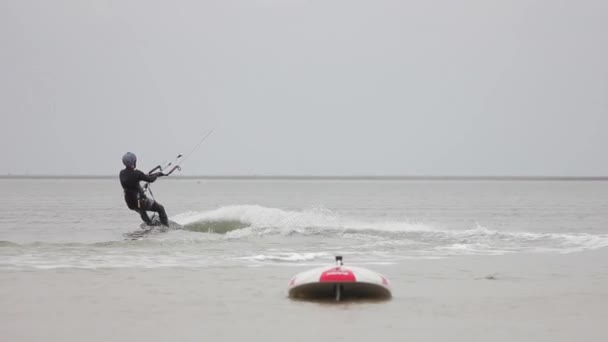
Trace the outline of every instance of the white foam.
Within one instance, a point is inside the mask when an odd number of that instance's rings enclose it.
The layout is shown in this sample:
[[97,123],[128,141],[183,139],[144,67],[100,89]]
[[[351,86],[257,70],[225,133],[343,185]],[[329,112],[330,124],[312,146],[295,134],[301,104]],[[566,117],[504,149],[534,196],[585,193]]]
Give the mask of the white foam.
[[462,230],[447,229],[422,223],[402,221],[366,221],[343,218],[327,209],[313,209],[301,211],[290,211],[256,205],[236,205],[222,207],[211,211],[183,213],[172,219],[183,225],[200,222],[240,221],[248,227],[228,232],[225,238],[238,239],[253,235],[280,234],[287,235],[295,233],[307,235],[325,234],[366,242],[362,247],[383,246],[394,248],[408,248],[433,250],[441,254],[498,254],[519,251],[568,253],[608,247],[608,235],[597,235],[582,233],[551,233],[499,231],[478,225],[472,229]]
[[509,243],[520,249],[525,249],[523,245],[530,244],[530,251],[569,253],[608,247],[608,235],[604,234],[598,235],[583,233],[548,233],[526,232],[502,232],[479,226],[473,229],[462,231],[453,231],[453,234],[457,236],[473,238],[484,241],[493,240],[497,242]]
[[363,222],[359,220],[345,220],[328,209],[318,208],[301,211],[290,211],[253,205],[234,205],[203,212],[188,212],[172,217],[172,220],[182,225],[204,222],[239,221],[259,231],[264,228],[276,231],[280,230],[284,233],[296,232],[306,234],[330,229],[339,230],[369,230],[393,232],[437,231],[434,227],[420,223],[400,222]]
[[435,248],[439,255],[443,254],[448,255],[500,255],[510,252],[505,250],[495,249],[490,246],[491,245],[480,243],[470,243],[468,244],[456,243],[446,246],[442,246]]
[[235,258],[240,260],[259,261],[285,261],[289,262],[304,261],[311,261],[316,259],[320,257],[326,257],[330,255],[324,252],[316,253],[311,252],[309,253],[295,253],[283,252],[285,253],[261,254],[257,255]]
[[315,209],[300,212],[296,211],[286,211],[275,208],[269,208],[256,205],[237,205],[222,207],[214,210],[203,212],[192,212],[180,214],[172,218],[176,222],[182,225],[186,225],[199,222],[238,221],[245,223],[257,228],[265,228],[290,227],[294,229],[298,229],[310,227],[336,227],[340,226],[339,220],[332,212],[322,209]]

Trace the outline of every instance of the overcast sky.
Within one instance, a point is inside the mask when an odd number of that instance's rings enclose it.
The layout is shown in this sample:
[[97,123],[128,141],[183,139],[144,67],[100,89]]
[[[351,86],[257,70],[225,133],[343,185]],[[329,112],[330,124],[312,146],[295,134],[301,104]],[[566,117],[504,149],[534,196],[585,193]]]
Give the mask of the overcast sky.
[[126,0],[104,1],[56,0],[4,0],[0,2],[0,174],[116,174],[121,167],[121,155],[128,150],[137,153],[143,170],[192,148],[209,128],[216,131],[184,164],[183,175],[480,175],[607,176],[608,168],[608,1],[516,0],[503,1],[403,0],[200,0],[178,1]]

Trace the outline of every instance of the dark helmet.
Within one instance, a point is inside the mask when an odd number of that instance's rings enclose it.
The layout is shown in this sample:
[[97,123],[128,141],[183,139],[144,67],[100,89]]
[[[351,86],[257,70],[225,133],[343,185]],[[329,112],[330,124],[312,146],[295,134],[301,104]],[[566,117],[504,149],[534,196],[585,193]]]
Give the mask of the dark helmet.
[[123,164],[127,167],[135,168],[137,160],[137,158],[135,154],[130,152],[127,152],[127,153],[123,155],[122,160]]

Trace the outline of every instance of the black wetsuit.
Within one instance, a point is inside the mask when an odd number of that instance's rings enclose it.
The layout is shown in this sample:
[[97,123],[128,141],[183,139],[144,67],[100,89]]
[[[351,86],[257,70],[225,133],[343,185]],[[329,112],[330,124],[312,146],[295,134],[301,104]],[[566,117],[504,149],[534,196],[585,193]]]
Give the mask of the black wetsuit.
[[149,211],[158,212],[161,224],[168,226],[168,218],[163,206],[154,200],[147,198],[143,189],[140,184],[141,181],[152,183],[159,177],[159,174],[148,175],[143,172],[142,171],[130,168],[126,168],[120,171],[120,181],[123,188],[125,201],[129,209],[139,212],[143,221],[150,226],[153,223],[145,211]]

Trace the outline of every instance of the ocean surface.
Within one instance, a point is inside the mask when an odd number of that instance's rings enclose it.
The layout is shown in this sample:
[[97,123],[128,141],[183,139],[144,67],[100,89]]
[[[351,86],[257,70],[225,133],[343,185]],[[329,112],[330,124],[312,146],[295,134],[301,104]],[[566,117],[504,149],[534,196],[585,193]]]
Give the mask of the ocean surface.
[[[608,339],[604,325],[608,318],[608,181],[387,180],[319,179],[163,179],[153,183],[154,196],[167,209],[170,219],[184,226],[183,230],[138,235],[140,218],[125,207],[118,179],[0,179],[0,336],[7,341],[135,341],[235,341],[239,340],[280,341],[367,341],[374,338],[389,341],[435,340],[466,341],[596,341]],[[393,297],[390,301],[327,303],[295,301],[287,297],[287,283],[292,276],[313,267],[332,264],[335,255],[344,255],[344,263],[368,268],[381,273],[392,281]]]

